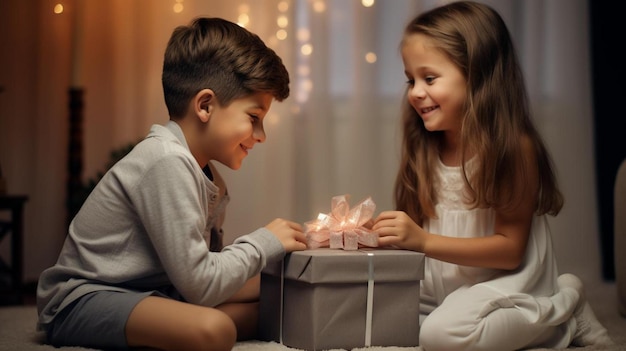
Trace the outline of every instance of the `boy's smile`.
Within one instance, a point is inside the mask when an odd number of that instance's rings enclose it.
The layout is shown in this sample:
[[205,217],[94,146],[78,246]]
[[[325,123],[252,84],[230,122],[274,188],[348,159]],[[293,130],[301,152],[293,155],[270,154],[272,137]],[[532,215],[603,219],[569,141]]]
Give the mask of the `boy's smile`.
[[203,146],[202,150],[206,155],[208,159],[217,161],[232,169],[239,169],[244,159],[256,143],[265,142],[266,136],[263,125],[264,118],[270,107],[273,97],[270,93],[257,93],[252,95],[234,100],[227,106],[220,106],[217,102],[213,104],[202,141]]

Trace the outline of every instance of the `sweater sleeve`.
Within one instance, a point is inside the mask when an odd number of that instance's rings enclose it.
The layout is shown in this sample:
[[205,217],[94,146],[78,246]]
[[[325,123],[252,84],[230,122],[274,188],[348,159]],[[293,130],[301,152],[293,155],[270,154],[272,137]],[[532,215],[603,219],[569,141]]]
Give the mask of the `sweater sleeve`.
[[207,222],[207,196],[204,186],[204,176],[190,158],[172,152],[165,155],[151,166],[132,190],[130,195],[142,223],[167,276],[184,299],[191,303],[208,306],[214,306],[226,300],[242,287],[246,280],[259,273],[267,262],[281,259],[284,255],[284,249],[276,237],[264,227],[240,238],[221,252],[210,252],[203,237]]

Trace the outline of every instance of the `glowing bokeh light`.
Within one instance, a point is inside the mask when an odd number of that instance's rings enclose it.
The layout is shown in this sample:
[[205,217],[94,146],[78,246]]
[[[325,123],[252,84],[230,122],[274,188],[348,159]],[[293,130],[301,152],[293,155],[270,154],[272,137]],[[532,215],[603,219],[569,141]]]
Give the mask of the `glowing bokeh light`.
[[306,56],[310,56],[312,54],[313,50],[313,46],[310,44],[304,44],[303,46],[302,44],[301,50],[300,50],[302,54]]
[[300,28],[297,32],[297,39],[301,42],[306,42],[309,40],[310,36],[310,31],[306,28]]
[[277,18],[277,24],[280,28],[284,28],[288,26],[289,22],[287,16],[282,15]]
[[317,0],[313,2],[313,9],[315,12],[320,13],[324,12],[326,9],[326,3],[322,0]]
[[372,52],[367,52],[365,56],[365,60],[369,63],[375,63],[377,60],[377,56],[376,54]]
[[304,77],[305,76],[309,76],[310,74],[310,67],[307,65],[306,65],[303,64],[298,66],[298,70],[297,70],[299,75]]
[[286,1],[280,1],[278,5],[278,10],[281,12],[286,12],[289,8],[289,3]]
[[238,24],[243,27],[246,27],[249,23],[250,19],[247,13],[241,13],[238,17]]
[[276,38],[280,40],[284,40],[286,39],[288,35],[286,30],[282,29],[279,29],[276,33]]
[[307,92],[307,93],[312,91],[313,89],[313,84],[312,80],[308,79],[306,79],[301,82],[301,86],[304,91]]

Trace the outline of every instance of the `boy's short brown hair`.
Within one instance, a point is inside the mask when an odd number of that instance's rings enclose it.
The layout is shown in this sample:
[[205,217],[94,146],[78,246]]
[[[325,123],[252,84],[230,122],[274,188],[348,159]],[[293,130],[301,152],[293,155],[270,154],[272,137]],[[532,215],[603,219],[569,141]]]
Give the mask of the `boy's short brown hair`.
[[179,26],[173,32],[165,50],[162,79],[165,101],[171,118],[184,116],[189,101],[199,91],[206,88],[212,89],[221,105],[226,106],[235,99],[259,92],[271,93],[276,100],[281,101],[289,96],[289,75],[280,57],[255,34],[236,24],[220,18],[196,18],[187,26]]

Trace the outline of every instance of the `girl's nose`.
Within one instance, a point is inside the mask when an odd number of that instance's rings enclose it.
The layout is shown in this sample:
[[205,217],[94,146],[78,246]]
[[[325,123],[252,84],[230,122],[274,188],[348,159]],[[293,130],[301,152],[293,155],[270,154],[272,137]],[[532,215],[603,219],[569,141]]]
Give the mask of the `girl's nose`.
[[426,93],[421,84],[416,83],[409,89],[408,93],[410,99],[423,99],[426,97]]

